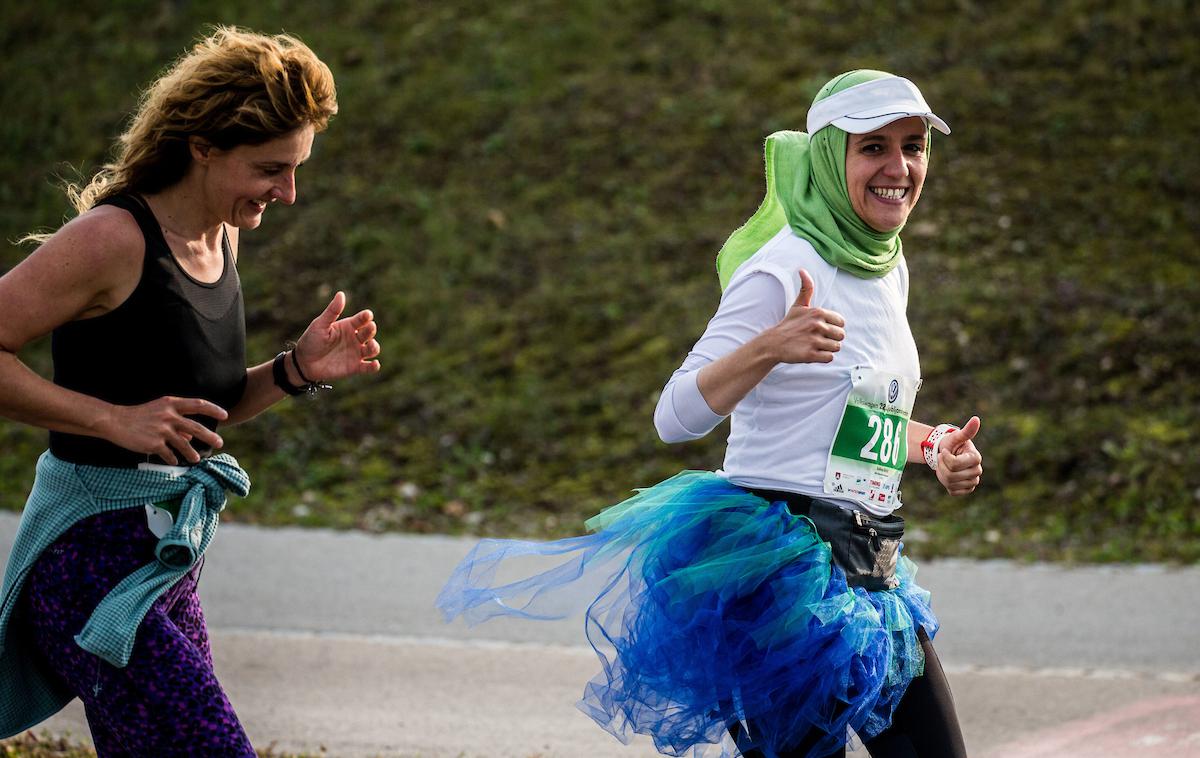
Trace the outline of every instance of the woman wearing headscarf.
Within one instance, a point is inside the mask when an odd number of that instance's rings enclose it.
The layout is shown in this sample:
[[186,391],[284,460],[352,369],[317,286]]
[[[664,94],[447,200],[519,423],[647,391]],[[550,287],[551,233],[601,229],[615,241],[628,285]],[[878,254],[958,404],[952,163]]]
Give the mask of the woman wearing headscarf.
[[[722,754],[791,758],[843,755],[852,730],[875,758],[966,756],[950,692],[931,642],[938,628],[926,591],[915,583],[916,566],[901,553],[900,482],[906,463],[925,463],[952,496],[973,492],[982,475],[982,458],[972,442],[980,423],[925,425],[910,418],[921,379],[918,354],[906,317],[908,278],[899,233],[921,192],[928,164],[930,128],[950,133],[911,81],[882,72],[862,70],[840,75],[820,89],[808,114],[808,133],[780,132],[766,139],[767,197],[752,218],[729,238],[717,257],[722,299],[705,332],[664,388],[655,413],[656,429],[667,443],[699,438],[733,415],[723,470],[681,473],[588,520],[590,535],[546,544],[483,540],[462,563],[438,599],[444,614],[475,622],[501,614],[543,619],[559,614],[572,582],[586,572],[603,573],[605,588],[586,605],[586,632],[604,668],[587,686],[580,707],[613,735],[648,734],[664,754]],[[521,555],[568,555],[569,561],[533,577],[492,587],[500,562]]]
[[[219,28],[183,56],[146,91],[114,158],[82,188],[69,188],[79,215],[52,234],[34,237],[41,246],[0,279],[0,415],[50,430],[49,450],[42,455],[9,560],[0,603],[0,738],[44,721],[75,697],[81,698],[99,756],[252,756],[256,755],[216,676],[196,584],[228,493],[245,497],[251,481],[232,456],[221,452],[220,426],[246,421],[285,397],[318,390],[321,383],[379,370],[375,322],[369,310],[342,318],[346,297],[339,291],[291,347],[264,364],[246,366],[244,306],[237,268],[240,232],[257,228],[268,206],[296,202],[296,169],[308,159],[314,139],[338,109],[329,67],[296,38]],[[53,382],[34,374],[16,356],[25,343],[52,332]]]

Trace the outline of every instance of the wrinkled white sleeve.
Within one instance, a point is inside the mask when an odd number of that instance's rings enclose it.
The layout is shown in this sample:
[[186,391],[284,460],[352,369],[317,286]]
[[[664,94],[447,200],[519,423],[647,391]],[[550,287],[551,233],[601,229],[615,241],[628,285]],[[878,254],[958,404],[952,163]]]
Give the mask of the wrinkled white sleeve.
[[704,332],[680,366],[672,375],[661,393],[654,415],[655,428],[663,442],[673,443],[702,438],[725,418],[711,409],[698,388],[697,377],[703,367],[735,350],[765,330],[781,321],[787,310],[785,287],[777,277],[769,273],[757,272],[737,279],[724,293],[717,311]]

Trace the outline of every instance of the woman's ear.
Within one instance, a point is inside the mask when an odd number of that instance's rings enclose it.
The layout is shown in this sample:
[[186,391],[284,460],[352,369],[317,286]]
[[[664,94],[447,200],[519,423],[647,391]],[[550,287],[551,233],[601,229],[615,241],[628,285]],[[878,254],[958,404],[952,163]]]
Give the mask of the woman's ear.
[[193,160],[201,164],[206,164],[213,154],[214,146],[207,140],[199,136],[193,135],[188,137],[188,142],[189,152]]

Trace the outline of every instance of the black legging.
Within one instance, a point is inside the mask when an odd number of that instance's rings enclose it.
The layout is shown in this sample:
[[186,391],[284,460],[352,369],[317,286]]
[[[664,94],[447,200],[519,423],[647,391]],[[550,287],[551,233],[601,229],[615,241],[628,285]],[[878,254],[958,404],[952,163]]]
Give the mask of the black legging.
[[[912,681],[895,710],[891,725],[874,738],[864,743],[872,758],[966,758],[967,754],[956,714],[953,698],[946,677],[931,641],[922,629],[917,629],[925,657],[924,674]],[[796,751],[780,754],[780,758],[805,758],[809,748],[803,744]],[[844,747],[824,758],[845,758],[846,751]],[[752,750],[745,753],[745,758],[762,758],[763,752]],[[736,723],[730,730],[736,740],[742,728]]]

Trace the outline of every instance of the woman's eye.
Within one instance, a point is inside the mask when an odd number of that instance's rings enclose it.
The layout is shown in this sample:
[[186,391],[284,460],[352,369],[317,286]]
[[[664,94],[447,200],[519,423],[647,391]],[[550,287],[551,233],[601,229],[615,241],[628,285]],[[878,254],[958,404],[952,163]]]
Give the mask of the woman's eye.
[[922,154],[925,150],[925,145],[917,143],[912,143],[905,147],[910,152],[916,154]]

